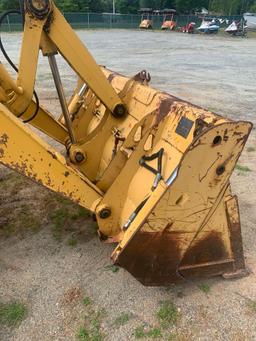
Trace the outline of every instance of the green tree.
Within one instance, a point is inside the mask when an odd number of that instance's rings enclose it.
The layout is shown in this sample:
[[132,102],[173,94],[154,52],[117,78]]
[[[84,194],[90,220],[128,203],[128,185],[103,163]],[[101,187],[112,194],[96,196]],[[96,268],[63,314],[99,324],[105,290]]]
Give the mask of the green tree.
[[111,0],[101,0],[101,4],[102,12],[108,13],[112,13],[113,9],[113,1]]
[[249,12],[256,13],[256,1],[255,1],[251,3],[250,3],[247,9],[246,8],[246,12],[248,8],[249,10]]
[[56,3],[59,9],[63,11],[64,12],[78,12],[82,11],[84,12],[91,11],[100,12],[102,11],[101,0],[57,0]]
[[90,0],[89,5],[89,10],[92,12],[103,12],[102,9],[103,9],[102,7],[101,0]]
[[175,2],[177,11],[181,13],[187,13],[203,8],[203,7],[208,8],[209,0],[176,0]]
[[175,1],[176,0],[160,0],[160,4],[159,8],[162,9],[168,8],[169,9],[176,8]]
[[14,9],[19,9],[20,7],[19,0],[11,0],[13,1],[7,0],[0,0],[0,11],[4,11]]
[[123,14],[127,14],[129,13],[136,14],[138,10],[140,7],[139,0],[117,0],[116,5],[118,13],[119,12]]
[[78,1],[72,0],[64,0],[60,1],[57,1],[57,4],[60,9],[65,12],[78,12],[79,10],[79,8]]
[[176,0],[176,7],[177,11],[182,13],[185,12],[190,11],[191,9],[191,0]]
[[242,0],[212,0],[211,3],[210,10],[216,13],[226,15],[230,15],[237,14],[240,12],[242,5]]
[[80,12],[81,11],[86,12],[90,7],[90,5],[89,0],[77,0],[77,4]]
[[140,0],[139,5],[140,3],[140,8],[154,8],[155,2],[154,0]]
[[[228,15],[243,13],[247,11],[256,12],[256,0],[116,0],[116,7],[118,12],[123,13],[136,13],[139,8],[147,7],[155,9],[176,8],[179,13],[189,13],[197,9],[201,9],[202,7],[209,8],[211,11],[219,14]],[[112,12],[112,0],[55,0],[57,5],[62,11],[69,12],[84,12],[88,11],[93,12]],[[0,0],[0,11],[3,11],[11,9],[19,9],[19,0]]]
[[250,11],[252,12],[253,7],[254,8],[256,9],[256,0],[241,0],[240,3],[240,13],[244,13]]

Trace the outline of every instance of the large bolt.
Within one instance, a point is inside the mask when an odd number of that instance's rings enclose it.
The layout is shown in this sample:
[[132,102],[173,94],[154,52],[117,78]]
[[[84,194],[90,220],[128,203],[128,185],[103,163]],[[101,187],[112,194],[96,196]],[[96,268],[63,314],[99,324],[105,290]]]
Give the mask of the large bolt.
[[109,216],[110,218],[111,212],[110,208],[104,208],[100,210],[99,215],[101,219],[107,219]]
[[113,113],[112,113],[114,117],[119,118],[120,118],[124,117],[126,113],[126,109],[124,105],[122,104],[117,104],[113,111]]
[[50,10],[50,1],[48,0],[26,0],[27,8],[33,15],[39,19],[43,19],[46,18]]
[[77,163],[80,163],[84,161],[85,159],[85,157],[83,153],[81,152],[77,152],[75,155],[75,159]]
[[48,5],[49,1],[45,0],[32,0],[31,3],[34,9],[41,11],[46,9]]

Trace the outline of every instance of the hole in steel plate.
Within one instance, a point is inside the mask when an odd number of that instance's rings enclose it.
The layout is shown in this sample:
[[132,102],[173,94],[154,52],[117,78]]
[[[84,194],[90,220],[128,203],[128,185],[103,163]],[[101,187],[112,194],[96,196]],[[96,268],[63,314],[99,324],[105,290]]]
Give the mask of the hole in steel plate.
[[219,135],[217,135],[213,140],[213,145],[219,145],[222,141],[222,137]]
[[222,175],[225,171],[225,166],[223,165],[221,166],[219,166],[216,171],[217,176],[218,175]]

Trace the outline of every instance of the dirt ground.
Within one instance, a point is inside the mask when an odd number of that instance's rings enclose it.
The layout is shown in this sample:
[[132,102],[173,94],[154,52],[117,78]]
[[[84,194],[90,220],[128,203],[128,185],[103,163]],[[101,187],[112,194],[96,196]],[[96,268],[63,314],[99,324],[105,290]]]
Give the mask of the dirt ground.
[[[188,281],[165,288],[145,288],[124,270],[111,267],[110,256],[113,246],[101,244],[97,237],[95,224],[87,212],[2,166],[0,170],[0,302],[21,301],[27,306],[27,316],[19,326],[12,328],[0,324],[0,341],[58,341],[91,340],[123,341],[138,339],[223,341],[256,341],[256,230],[255,226],[256,218],[256,132],[254,128],[239,163],[241,167],[236,169],[232,178],[233,192],[238,194],[239,198],[246,263],[251,272],[249,276],[234,281],[217,278]],[[246,119],[256,123],[255,96],[256,40],[213,37],[192,36],[162,32],[117,31],[78,31],[79,35],[88,45],[98,62],[123,73],[132,75],[143,69],[150,71],[153,85],[180,97],[235,119]],[[59,111],[49,72],[45,61],[40,59],[37,87],[42,103],[55,111]],[[172,302],[174,308],[167,327],[163,325],[159,311],[165,302]],[[60,61],[60,67],[68,94],[75,82],[67,65]],[[13,59],[17,52],[19,34],[7,34],[4,38]],[[89,329],[91,336],[87,339],[83,328]]]

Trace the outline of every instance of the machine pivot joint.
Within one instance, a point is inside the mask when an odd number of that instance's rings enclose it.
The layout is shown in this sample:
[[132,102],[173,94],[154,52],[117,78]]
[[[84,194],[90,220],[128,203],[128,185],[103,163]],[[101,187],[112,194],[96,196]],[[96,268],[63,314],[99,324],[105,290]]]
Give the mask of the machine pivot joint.
[[37,18],[41,20],[45,19],[48,15],[51,9],[51,4],[50,0],[26,0],[26,9]]

